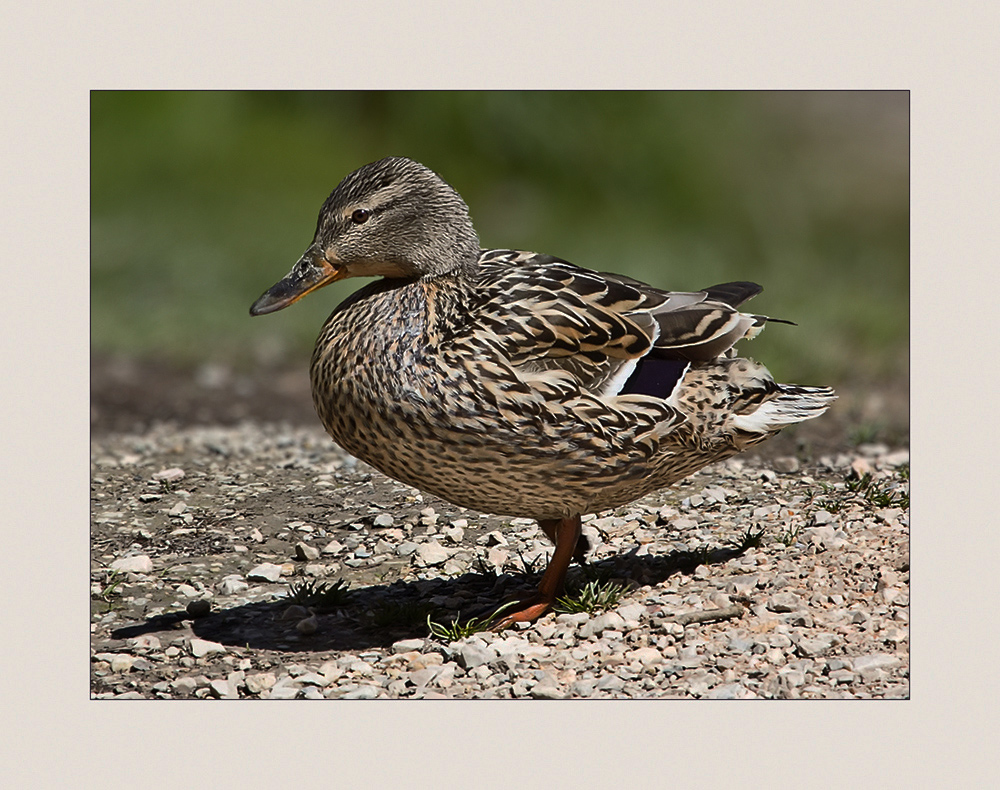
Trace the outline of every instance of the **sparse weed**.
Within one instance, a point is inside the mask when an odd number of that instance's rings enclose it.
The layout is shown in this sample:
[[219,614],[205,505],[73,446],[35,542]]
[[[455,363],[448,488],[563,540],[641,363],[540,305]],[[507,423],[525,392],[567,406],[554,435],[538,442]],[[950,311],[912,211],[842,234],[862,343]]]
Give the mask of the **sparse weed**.
[[499,569],[488,561],[484,553],[477,553],[475,557],[475,565],[477,570],[481,575],[493,578],[499,576]]
[[350,598],[349,584],[343,579],[339,579],[331,584],[311,579],[290,586],[286,602],[311,607],[320,610],[331,610],[343,605]]
[[869,487],[872,481],[872,475],[866,471],[861,477],[853,476],[848,477],[846,481],[846,487],[849,492],[856,493],[861,493]]
[[541,551],[532,561],[526,561],[522,553],[518,550],[518,556],[522,564],[523,572],[526,576],[531,576],[539,573],[544,570],[548,563],[549,557],[547,553]]
[[120,598],[121,594],[120,587],[124,580],[124,573],[117,570],[108,570],[105,581],[98,595],[103,602],[108,605],[108,611],[111,611],[115,605],[115,599]]
[[553,607],[556,612],[571,613],[585,612],[591,614],[596,611],[609,609],[617,604],[628,589],[625,585],[612,582],[600,583],[596,581],[590,581],[585,584],[574,594],[564,596],[557,599]]
[[796,542],[801,532],[801,527],[795,526],[782,531],[776,536],[776,540],[786,546],[790,547]]
[[908,492],[897,490],[891,483],[875,481],[870,473],[866,473],[860,477],[849,478],[846,482],[847,490],[861,496],[870,505],[880,508],[900,507],[905,509],[909,507],[909,497]]
[[708,544],[700,546],[694,550],[689,552],[692,564],[696,567],[699,565],[706,565],[710,561],[713,550]]
[[747,527],[737,541],[734,541],[738,551],[743,552],[750,548],[759,548],[762,544],[762,540],[765,529],[761,528],[755,531],[752,527]]
[[813,501],[821,508],[832,514],[838,514],[843,508],[845,503],[841,500],[832,498],[824,498]]
[[486,618],[473,617],[461,624],[457,618],[448,624],[439,623],[431,620],[430,614],[427,615],[426,622],[429,629],[430,635],[446,641],[456,641],[478,632],[488,630],[501,614],[518,603],[517,601],[512,601],[501,606]]

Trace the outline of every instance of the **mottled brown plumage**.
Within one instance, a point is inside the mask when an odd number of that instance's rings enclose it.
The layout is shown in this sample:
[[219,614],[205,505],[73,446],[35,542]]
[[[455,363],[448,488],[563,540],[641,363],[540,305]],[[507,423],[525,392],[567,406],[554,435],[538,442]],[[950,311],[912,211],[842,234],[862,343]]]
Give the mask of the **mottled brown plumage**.
[[822,414],[834,396],[830,389],[777,385],[763,366],[733,354],[734,343],[758,333],[768,319],[736,309],[761,289],[752,283],[729,283],[693,293],[665,292],[626,277],[589,271],[551,256],[510,250],[481,250],[467,208],[457,192],[430,170],[406,158],[388,158],[359,169],[339,184],[321,209],[314,242],[289,274],[250,308],[254,315],[280,309],[326,283],[349,276],[381,275],[334,310],[320,333],[311,364],[313,400],[322,423],[338,445],[391,477],[462,506],[486,512],[536,518],[558,547],[536,598],[500,625],[540,615],[561,590],[568,562],[578,551],[580,516],[627,503],[760,441],[787,425]]

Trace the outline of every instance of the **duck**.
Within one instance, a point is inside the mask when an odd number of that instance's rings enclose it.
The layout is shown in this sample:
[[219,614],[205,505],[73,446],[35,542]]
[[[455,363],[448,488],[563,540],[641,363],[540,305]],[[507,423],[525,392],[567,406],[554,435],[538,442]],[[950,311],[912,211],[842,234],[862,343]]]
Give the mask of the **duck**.
[[756,336],[771,319],[738,309],[763,289],[753,282],[729,282],[693,292],[668,292],[626,276],[583,268],[551,255],[511,249],[482,249],[465,200],[440,175],[409,157],[388,157],[361,167],[343,178],[321,206],[313,240],[289,272],[251,305],[251,316],[273,313],[331,283],[350,277],[376,277],[335,307],[319,333],[310,366],[312,400],[322,425],[340,447],[391,478],[462,507],[485,513],[534,519],[555,548],[535,592],[507,607],[492,628],[497,631],[541,617],[563,593],[570,562],[584,563],[589,544],[581,532],[581,517],[627,504],[775,435],[780,429],[822,415],[836,397],[831,388],[778,384],[764,366],[735,352],[736,342]]

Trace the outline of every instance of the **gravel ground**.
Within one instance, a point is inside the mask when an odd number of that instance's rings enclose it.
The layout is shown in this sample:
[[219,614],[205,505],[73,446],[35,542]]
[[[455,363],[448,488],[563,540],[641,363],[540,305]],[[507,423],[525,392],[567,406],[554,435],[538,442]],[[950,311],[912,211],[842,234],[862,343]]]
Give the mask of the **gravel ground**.
[[[710,698],[908,698],[908,452],[874,444],[806,461],[790,456],[736,458],[706,469],[677,486],[584,522],[592,546],[586,570],[571,566],[571,583],[594,579],[626,586],[625,595],[606,610],[549,614],[535,623],[498,634],[479,632],[454,641],[429,635],[426,616],[441,624],[484,613],[535,584],[552,548],[533,521],[485,516],[416,492],[345,455],[318,429],[246,422],[229,428],[154,426],[140,433],[98,435],[92,440],[92,695],[97,698]],[[310,586],[335,592],[294,602],[288,597]],[[867,472],[875,482],[866,487],[856,481]]]

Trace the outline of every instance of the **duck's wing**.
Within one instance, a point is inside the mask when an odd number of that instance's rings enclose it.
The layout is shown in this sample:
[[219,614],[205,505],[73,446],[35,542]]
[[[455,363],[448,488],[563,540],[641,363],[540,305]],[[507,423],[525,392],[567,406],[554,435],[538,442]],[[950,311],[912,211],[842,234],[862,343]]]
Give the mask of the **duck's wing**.
[[562,370],[572,375],[581,387],[599,397],[638,394],[667,398],[690,363],[711,360],[727,352],[740,338],[756,335],[766,318],[741,313],[735,307],[762,290],[754,283],[730,283],[695,292],[667,292],[624,276],[587,270],[551,256],[508,250],[489,250],[481,255],[479,298],[474,308],[477,335],[502,351],[513,367],[525,370]]

